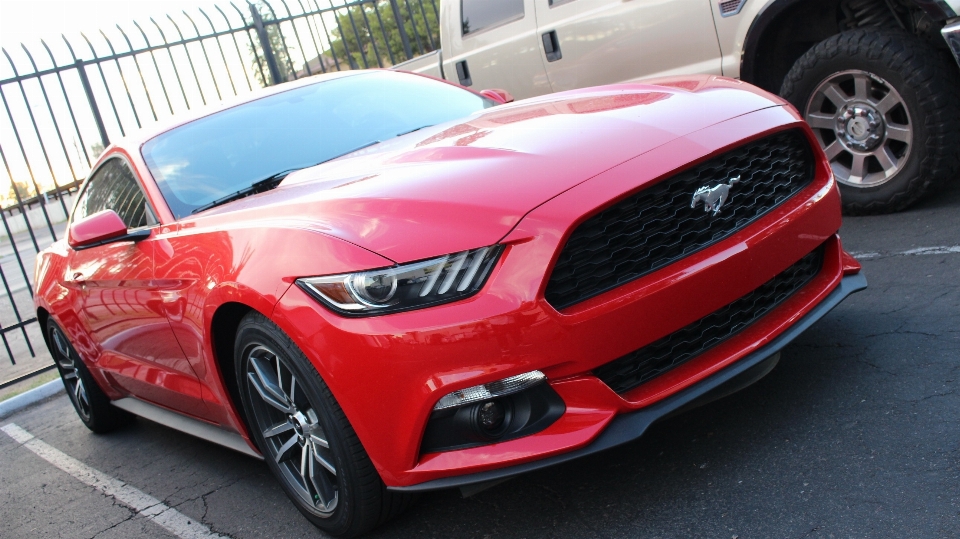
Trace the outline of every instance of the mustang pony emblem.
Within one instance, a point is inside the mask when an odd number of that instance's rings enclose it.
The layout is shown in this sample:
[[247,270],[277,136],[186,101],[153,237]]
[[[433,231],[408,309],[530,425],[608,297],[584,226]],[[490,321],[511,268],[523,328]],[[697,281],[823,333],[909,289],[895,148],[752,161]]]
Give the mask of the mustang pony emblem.
[[711,188],[706,186],[700,187],[693,195],[690,208],[696,208],[698,203],[702,201],[704,204],[704,211],[707,212],[713,211],[713,215],[717,215],[724,203],[728,200],[730,188],[741,179],[741,175],[731,178],[727,184],[722,183]]

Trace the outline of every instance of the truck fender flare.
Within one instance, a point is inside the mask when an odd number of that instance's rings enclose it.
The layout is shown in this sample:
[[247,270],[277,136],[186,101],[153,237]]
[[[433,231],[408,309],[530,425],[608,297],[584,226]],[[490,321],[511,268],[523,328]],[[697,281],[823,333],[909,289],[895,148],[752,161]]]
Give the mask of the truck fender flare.
[[[751,83],[756,80],[757,60],[756,58],[759,42],[769,26],[786,10],[802,2],[804,0],[775,0],[765,5],[759,12],[750,25],[744,43],[741,58],[740,79]],[[943,21],[957,16],[953,9],[942,0],[912,0],[910,1],[936,21]]]
[[769,26],[786,10],[802,2],[804,0],[775,0],[765,5],[759,12],[750,25],[744,42],[741,60],[740,80],[753,83],[756,79],[756,52],[760,40]]

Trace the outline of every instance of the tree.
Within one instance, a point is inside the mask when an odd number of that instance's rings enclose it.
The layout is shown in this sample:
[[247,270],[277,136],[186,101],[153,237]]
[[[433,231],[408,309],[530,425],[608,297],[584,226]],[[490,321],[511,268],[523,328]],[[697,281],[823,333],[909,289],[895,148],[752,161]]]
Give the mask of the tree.
[[323,54],[331,59],[326,64],[333,64],[336,58],[340,70],[378,66],[377,56],[385,67],[408,60],[393,8],[399,11],[413,57],[432,51],[439,45],[439,27],[435,11],[417,1],[401,0],[376,0],[341,10],[336,19],[336,24],[332,31],[331,49]]
[[[287,45],[278,23],[269,23],[276,20],[273,9],[262,0],[258,0],[254,5],[263,20],[269,46],[275,59],[281,76],[281,80],[285,81],[294,79],[290,51],[296,49]],[[252,44],[248,45],[248,50],[252,56],[251,65],[254,76],[261,86],[265,87],[273,84],[268,64],[258,37],[252,40]]]
[[24,201],[34,196],[34,191],[31,185],[25,181],[12,181],[7,194],[4,198],[4,206],[7,207],[16,205],[18,201],[17,195],[19,195],[19,200]]

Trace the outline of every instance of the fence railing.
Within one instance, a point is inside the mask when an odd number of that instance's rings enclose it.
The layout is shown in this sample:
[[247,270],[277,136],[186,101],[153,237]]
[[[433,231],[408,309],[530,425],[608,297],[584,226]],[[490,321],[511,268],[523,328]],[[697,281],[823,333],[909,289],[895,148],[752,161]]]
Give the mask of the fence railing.
[[0,336],[12,369],[0,368],[0,389],[54,366],[48,361],[23,361],[38,354],[36,343],[43,343],[32,303],[32,268],[37,252],[62,236],[72,197],[98,156],[109,143],[143,127],[166,121],[188,110],[254,91],[258,88],[320,73],[361,68],[388,67],[439,48],[438,0],[261,0],[254,3],[225,3],[206,10],[186,11],[77,34],[34,47],[2,52],[0,63],[0,160],[11,185],[8,193],[0,191],[0,278],[5,296],[0,302]]

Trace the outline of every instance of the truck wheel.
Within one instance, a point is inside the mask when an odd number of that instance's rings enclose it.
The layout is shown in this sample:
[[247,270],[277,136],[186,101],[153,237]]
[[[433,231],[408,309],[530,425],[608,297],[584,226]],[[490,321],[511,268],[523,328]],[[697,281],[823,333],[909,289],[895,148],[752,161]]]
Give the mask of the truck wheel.
[[844,211],[850,215],[877,214],[903,210],[955,174],[960,164],[960,111],[957,100],[960,95],[960,76],[955,65],[938,51],[915,36],[901,32],[872,29],[858,29],[836,35],[814,46],[798,60],[786,76],[780,93],[798,109],[812,128],[828,158],[840,187]]

